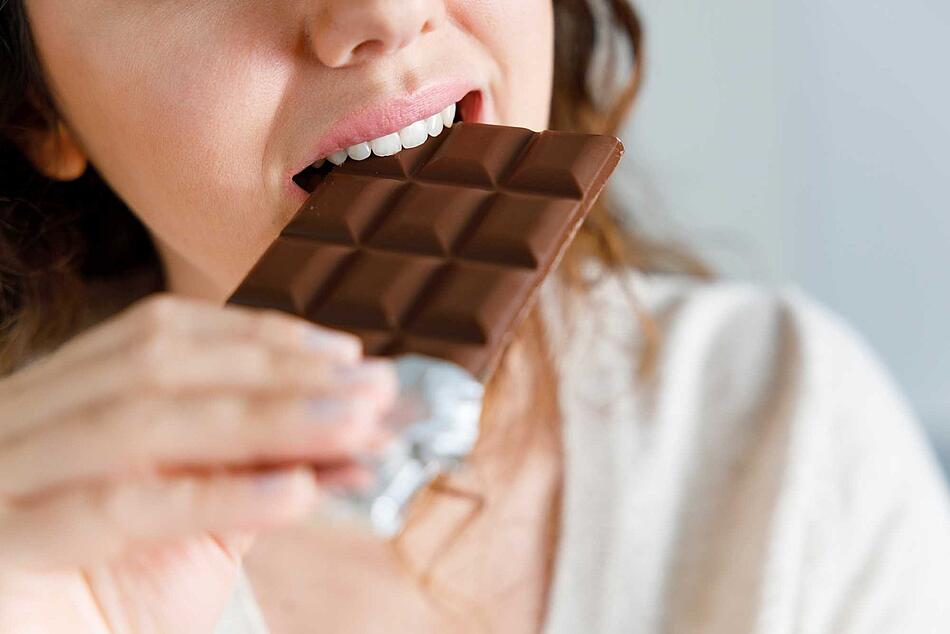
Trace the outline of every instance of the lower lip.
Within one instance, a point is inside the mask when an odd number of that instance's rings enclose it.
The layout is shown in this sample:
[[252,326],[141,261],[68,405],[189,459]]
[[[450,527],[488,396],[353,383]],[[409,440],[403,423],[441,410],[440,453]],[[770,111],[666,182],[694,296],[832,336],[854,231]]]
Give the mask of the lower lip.
[[[465,122],[482,123],[488,122],[485,115],[484,94],[480,91],[474,91],[467,94],[458,104],[460,115]],[[299,186],[293,179],[294,174],[287,178],[284,186],[289,196],[297,202],[298,206],[303,204],[309,198],[310,194]]]

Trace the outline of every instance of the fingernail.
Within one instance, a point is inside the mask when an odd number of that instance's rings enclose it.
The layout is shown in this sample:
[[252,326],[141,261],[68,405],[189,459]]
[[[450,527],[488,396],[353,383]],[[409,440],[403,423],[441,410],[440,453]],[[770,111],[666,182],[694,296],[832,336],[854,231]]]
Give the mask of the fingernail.
[[307,405],[308,418],[315,423],[325,425],[336,425],[351,420],[351,415],[359,415],[372,410],[376,405],[368,399],[359,398],[344,400],[320,398],[310,400]]
[[335,380],[341,384],[348,385],[379,381],[384,375],[384,370],[381,362],[377,361],[367,361],[358,365],[338,368],[335,374]]
[[359,357],[362,346],[361,341],[355,337],[320,328],[308,328],[304,341],[306,347],[313,350],[330,351],[338,353],[348,359],[355,359]]
[[321,398],[319,399],[312,399],[307,402],[307,417],[313,422],[321,424],[336,424],[344,419],[342,414],[346,412],[349,406],[344,402],[332,399]]

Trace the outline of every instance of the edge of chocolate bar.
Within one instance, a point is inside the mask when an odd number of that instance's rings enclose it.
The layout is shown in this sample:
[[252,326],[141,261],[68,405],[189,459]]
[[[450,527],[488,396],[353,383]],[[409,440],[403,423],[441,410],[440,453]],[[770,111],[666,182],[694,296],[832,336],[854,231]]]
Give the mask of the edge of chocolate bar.
[[538,278],[529,293],[529,298],[516,314],[497,347],[491,355],[478,378],[486,379],[492,375],[512,340],[538,300],[540,287],[548,277],[557,270],[560,263],[589,214],[592,208],[606,187],[609,178],[621,160],[625,147],[618,137],[603,135],[604,140],[610,140],[615,144],[611,152],[607,155],[598,169],[591,185],[579,206],[570,230],[564,234],[564,238],[555,253],[548,268]]

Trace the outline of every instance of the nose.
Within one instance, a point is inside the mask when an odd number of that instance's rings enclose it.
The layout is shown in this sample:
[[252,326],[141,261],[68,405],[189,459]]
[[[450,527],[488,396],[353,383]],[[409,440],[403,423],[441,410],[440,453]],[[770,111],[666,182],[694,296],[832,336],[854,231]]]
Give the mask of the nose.
[[312,22],[311,39],[314,52],[322,63],[331,68],[338,68],[363,63],[373,58],[389,55],[406,47],[422,35],[436,29],[446,17],[445,0],[324,0]]

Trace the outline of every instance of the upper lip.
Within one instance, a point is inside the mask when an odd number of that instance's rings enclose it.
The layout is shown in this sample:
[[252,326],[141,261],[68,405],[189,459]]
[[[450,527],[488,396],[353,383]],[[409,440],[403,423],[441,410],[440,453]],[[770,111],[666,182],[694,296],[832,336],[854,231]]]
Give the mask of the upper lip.
[[370,104],[347,113],[339,119],[317,139],[301,164],[297,165],[291,175],[295,175],[315,162],[333,152],[364,141],[369,141],[402,129],[410,124],[440,112],[450,105],[459,102],[469,92],[477,88],[473,83],[466,81],[453,81],[432,84],[403,94],[389,95]]

